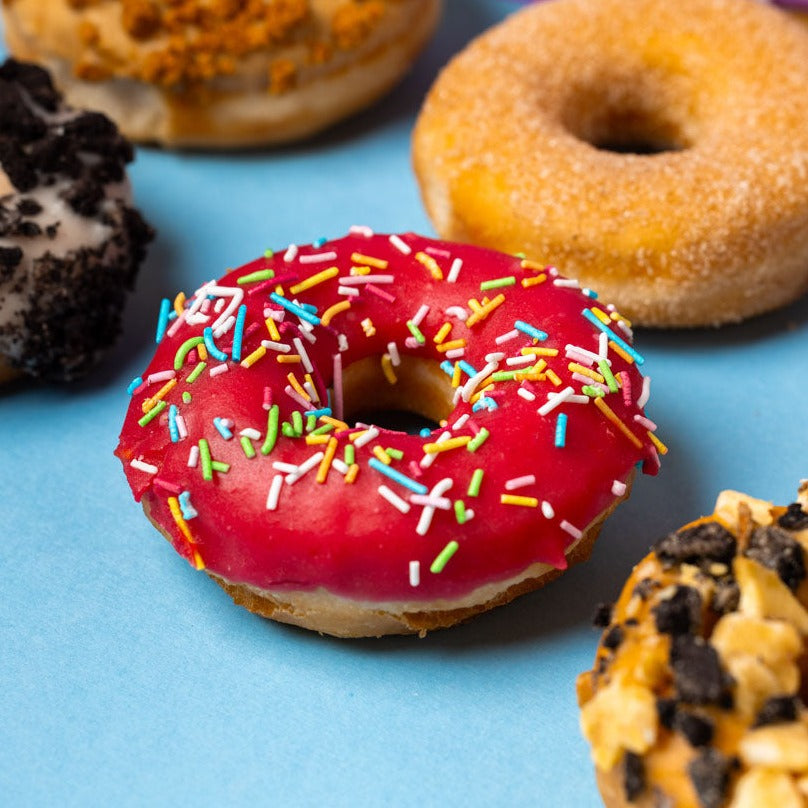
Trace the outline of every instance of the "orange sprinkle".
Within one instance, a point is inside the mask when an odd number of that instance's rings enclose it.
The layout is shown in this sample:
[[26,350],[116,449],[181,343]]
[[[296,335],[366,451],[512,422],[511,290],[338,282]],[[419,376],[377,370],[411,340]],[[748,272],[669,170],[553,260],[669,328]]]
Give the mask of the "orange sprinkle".
[[342,431],[346,431],[350,429],[348,424],[332,417],[323,415],[318,419],[322,422],[334,426],[337,432]]
[[323,458],[320,463],[316,478],[316,482],[321,484],[325,482],[338,446],[337,438],[331,437],[328,442]]
[[547,275],[543,273],[536,276],[521,279],[521,285],[526,288],[538,285],[546,281]]
[[315,402],[319,403],[321,399],[320,398],[317,392],[316,386],[310,374],[306,372],[305,377],[306,383],[310,386],[313,393]]
[[383,372],[389,384],[393,385],[397,383],[397,378],[392,364],[392,360],[389,354],[385,353],[381,358],[381,363]]
[[153,396],[144,400],[142,404],[142,410],[144,413],[148,412],[174,388],[177,384],[177,378],[171,379]]
[[341,301],[333,305],[326,309],[321,318],[321,324],[325,326],[329,325],[334,316],[339,313],[350,309],[351,305],[350,301],[344,300],[346,301]]
[[195,346],[200,360],[206,360],[208,357],[208,352],[206,347],[203,342]]
[[296,392],[307,401],[311,401],[311,397],[308,393],[299,382],[293,372],[290,372],[287,376],[287,380]]
[[636,448],[641,449],[643,444],[637,437],[614,412],[602,398],[595,398],[594,403],[606,418],[611,422],[623,433],[625,437],[629,439]]
[[183,292],[179,292],[176,296],[173,303],[173,307],[178,316],[182,315],[184,309],[184,305],[186,301],[186,297]]
[[447,351],[466,347],[466,339],[459,339],[443,342],[437,345],[437,351],[444,353]]
[[478,311],[474,311],[472,315],[470,315],[466,322],[466,326],[470,327],[477,323],[478,321],[486,318],[499,306],[505,302],[505,297],[503,294],[499,294],[494,298],[488,302]]
[[608,344],[610,348],[628,363],[633,364],[634,362],[634,358],[624,350],[621,346],[614,342],[615,341],[610,340]]
[[615,311],[610,314],[611,319],[617,322],[622,322],[626,324],[629,328],[633,327],[631,321],[618,312]]
[[170,496],[168,499],[168,503],[171,514],[177,526],[180,530],[185,538],[192,544],[194,544],[195,540],[185,519],[183,518],[178,499],[176,497]]
[[279,363],[300,363],[302,360],[300,356],[296,354],[284,354],[278,353],[276,356],[276,361]]
[[452,329],[452,324],[448,322],[445,322],[438,331],[435,335],[433,339],[434,343],[441,344],[449,334]]
[[561,386],[562,383],[560,378],[557,375],[552,369],[548,368],[545,372],[546,377],[549,379],[554,386]]
[[194,566],[196,570],[200,571],[205,569],[205,565],[203,560],[198,550],[195,547],[193,551],[194,559]]
[[653,433],[649,430],[647,434],[649,438],[654,445],[656,447],[660,454],[664,455],[668,453],[668,447]]
[[351,255],[351,261],[356,264],[364,264],[375,268],[384,270],[388,268],[389,263],[387,260],[369,256],[356,252]]
[[344,482],[349,484],[353,484],[359,472],[360,468],[358,464],[354,463],[350,467],[344,478]]
[[522,269],[536,271],[543,271],[547,268],[546,265],[540,264],[534,261],[527,259],[522,259],[521,264]]
[[373,447],[373,454],[382,462],[386,465],[391,465],[391,459],[389,455],[383,450],[381,446],[377,445]]
[[435,280],[443,280],[443,274],[440,267],[432,256],[424,252],[417,252],[415,255],[415,259],[429,270],[430,273]]
[[339,271],[338,267],[334,266],[317,273],[290,287],[290,293],[294,295],[311,288],[338,275]]

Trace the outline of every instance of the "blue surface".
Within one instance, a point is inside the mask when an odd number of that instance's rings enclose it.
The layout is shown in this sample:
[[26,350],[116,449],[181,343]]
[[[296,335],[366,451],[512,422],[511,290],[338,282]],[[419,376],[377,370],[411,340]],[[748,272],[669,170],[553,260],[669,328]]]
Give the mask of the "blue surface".
[[710,509],[717,491],[730,486],[784,502],[793,499],[797,478],[807,476],[808,301],[740,326],[714,331],[638,334],[654,393],[648,410],[671,449],[659,478],[641,478],[630,501],[607,523],[592,559],[547,588],[464,626],[419,638],[339,642],[263,620],[233,606],[224,592],[181,560],[143,517],[112,454],[127,403],[126,386],[149,359],[159,301],[257,255],[266,247],[341,235],[355,222],[383,231],[430,230],[409,166],[409,135],[421,99],[440,65],[473,35],[513,8],[500,0],[451,0],[440,33],[408,79],[387,100],[317,141],[279,151],[217,156],[141,150],[132,172],[138,203],[160,233],[126,313],[124,336],[93,378],[68,388],[17,384],[0,392],[0,799],[3,805],[194,805],[471,806],[506,805],[599,806],[587,748],[578,731],[573,678],[591,665],[598,637],[588,624],[596,602],[613,599],[629,569],[657,536]]

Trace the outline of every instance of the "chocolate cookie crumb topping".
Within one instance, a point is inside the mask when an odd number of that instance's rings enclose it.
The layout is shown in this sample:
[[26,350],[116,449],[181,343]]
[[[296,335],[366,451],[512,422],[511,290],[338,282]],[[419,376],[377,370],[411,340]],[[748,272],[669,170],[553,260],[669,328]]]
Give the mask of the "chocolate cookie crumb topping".
[[613,651],[618,648],[623,641],[624,637],[624,631],[622,627],[617,624],[606,632],[602,640],[603,646],[609,650]]
[[783,582],[794,592],[806,575],[803,547],[784,530],[775,526],[757,527],[752,533],[745,554],[762,565],[775,571]]
[[737,543],[733,535],[717,522],[707,521],[668,535],[656,543],[652,549],[665,567],[682,563],[697,564],[704,562],[715,562],[730,563],[736,552]]
[[790,530],[800,530],[808,528],[808,513],[804,512],[799,502],[789,504],[786,511],[778,520],[780,527]]
[[715,729],[713,721],[709,717],[683,711],[675,713],[673,724],[673,728],[681,733],[693,747],[702,747],[707,745],[712,741]]
[[592,619],[593,627],[605,629],[610,625],[613,608],[613,604],[602,603],[597,605]]
[[682,701],[693,704],[715,703],[725,707],[732,706],[729,691],[732,679],[723,671],[717,651],[702,638],[689,635],[678,635],[673,638],[670,653],[670,662],[673,672],[677,694]]
[[662,600],[652,609],[658,632],[666,634],[675,635],[686,634],[696,630],[700,624],[702,599],[698,591],[692,587],[679,585],[671,597]]
[[708,747],[701,751],[688,765],[688,773],[697,794],[700,803],[703,808],[721,808],[729,783],[732,769],[737,765],[735,759],[727,757],[714,748]]
[[623,780],[624,790],[627,801],[632,802],[645,790],[645,769],[643,761],[641,757],[633,752],[627,751],[624,756],[623,761]]
[[798,715],[799,699],[795,696],[779,696],[770,698],[764,703],[757,716],[754,725],[756,727],[764,726],[772,724],[795,721]]

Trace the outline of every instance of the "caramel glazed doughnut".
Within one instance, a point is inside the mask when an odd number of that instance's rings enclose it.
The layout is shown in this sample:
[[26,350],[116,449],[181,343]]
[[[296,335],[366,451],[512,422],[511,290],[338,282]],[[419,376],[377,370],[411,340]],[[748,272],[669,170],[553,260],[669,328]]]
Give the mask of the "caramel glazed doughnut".
[[401,77],[432,33],[440,14],[441,0],[136,0],[3,0],[7,42],[13,55],[47,64],[71,103],[102,110],[113,118],[127,136],[139,141],[154,141],[171,146],[222,147],[279,143],[310,135],[376,100]]
[[808,547],[808,482],[804,480],[796,502],[784,508],[728,490],[720,495],[713,515],[699,520],[660,540],[632,572],[613,610],[602,606],[597,623],[605,628],[594,670],[578,677],[582,729],[591,744],[599,787],[608,808],[675,806],[679,808],[803,808],[808,805],[808,652],[808,583],[805,564]]
[[[572,563],[587,557],[603,520],[628,493],[636,463],[655,474],[663,447],[642,410],[650,390],[624,319],[573,282],[528,261],[479,248],[435,241],[412,234],[382,236],[358,227],[348,237],[263,257],[203,286],[188,300],[162,301],[157,352],[145,372],[130,384],[131,401],[117,451],[133,492],[149,518],[184,558],[207,572],[242,605],[265,616],[343,637],[419,632],[451,625],[546,583]],[[367,423],[378,409],[418,413],[441,425],[414,435]]]
[[130,145],[103,114],[72,109],[63,104],[47,73],[40,67],[9,60],[0,66],[0,382],[23,373],[46,380],[71,380],[87,372],[118,335],[121,310],[153,232],[131,205],[131,194],[124,167],[134,156]]
[[775,8],[747,0],[558,0],[529,6],[476,40],[449,64],[431,89],[414,133],[414,163],[429,214],[440,236],[509,251],[521,249],[537,261],[551,260],[614,302],[634,323],[660,327],[714,325],[735,321],[784,305],[808,289],[808,31],[801,22]]

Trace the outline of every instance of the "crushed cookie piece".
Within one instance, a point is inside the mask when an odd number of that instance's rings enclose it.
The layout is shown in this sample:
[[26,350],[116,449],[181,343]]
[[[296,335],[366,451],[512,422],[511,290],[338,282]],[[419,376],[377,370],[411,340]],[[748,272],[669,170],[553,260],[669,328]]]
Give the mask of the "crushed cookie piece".
[[702,808],[720,808],[724,800],[730,780],[731,772],[737,765],[737,760],[727,757],[716,749],[709,747],[702,750],[688,765],[688,773],[697,795]]
[[596,606],[595,612],[592,619],[592,623],[594,627],[604,629],[610,626],[613,609],[613,604],[605,603],[601,603]]
[[617,649],[623,641],[624,637],[624,629],[619,625],[615,625],[608,630],[604,635],[602,639],[602,643],[603,647],[611,651],[613,651]]
[[791,590],[795,591],[806,575],[804,551],[801,545],[783,529],[775,526],[757,527],[752,532],[744,554],[766,567],[775,571],[781,579]]
[[652,578],[642,578],[634,588],[632,594],[633,596],[637,596],[641,599],[646,600],[652,592],[660,586],[659,582]]
[[799,502],[795,502],[788,505],[786,512],[778,519],[778,525],[783,528],[789,530],[800,530],[808,528],[808,513],[805,512]]
[[711,743],[715,730],[715,724],[709,717],[686,711],[680,711],[674,714],[673,728],[681,733],[693,747],[702,747]]
[[4,247],[0,246],[0,283],[12,277],[13,271],[19,264],[23,256],[23,250],[19,247]]
[[759,727],[778,723],[795,721],[799,713],[799,699],[795,696],[777,696],[769,699],[764,703],[754,722],[754,727]]
[[652,548],[665,567],[683,563],[700,564],[704,562],[716,562],[729,564],[735,555],[737,546],[735,537],[716,521],[707,521],[670,534],[659,541]]
[[658,698],[656,704],[659,723],[667,729],[672,730],[673,728],[678,705],[678,701],[673,698]]
[[641,756],[630,751],[625,753],[623,760],[623,783],[624,791],[627,801],[631,802],[641,795],[645,788],[646,784],[644,763]]
[[688,586],[677,586],[671,596],[660,600],[652,610],[657,628],[660,633],[674,635],[686,634],[697,630],[700,624],[702,600],[698,590]]
[[737,610],[740,598],[740,590],[736,581],[732,579],[727,578],[717,581],[711,603],[711,607],[717,614],[722,615],[733,612]]
[[693,704],[701,704],[714,703],[724,707],[731,707],[731,696],[728,690],[732,683],[729,676],[723,671],[718,654],[715,649],[700,637],[694,637],[690,635],[678,635],[673,638],[670,653],[670,662],[677,694],[681,700]]

